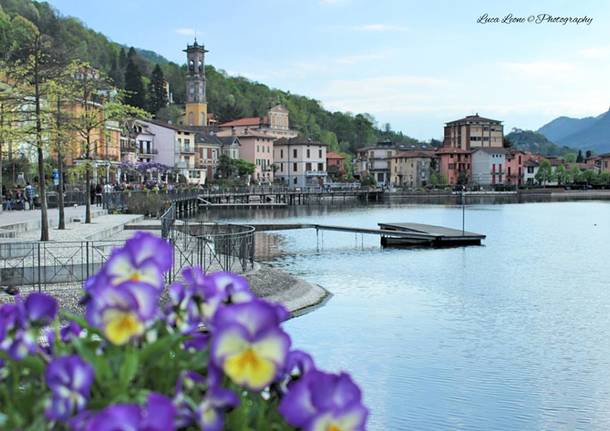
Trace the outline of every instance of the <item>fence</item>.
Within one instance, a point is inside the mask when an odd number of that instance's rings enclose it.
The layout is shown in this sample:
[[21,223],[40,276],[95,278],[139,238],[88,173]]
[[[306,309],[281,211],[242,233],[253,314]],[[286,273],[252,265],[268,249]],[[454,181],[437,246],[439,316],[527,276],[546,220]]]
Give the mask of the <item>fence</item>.
[[[81,283],[98,271],[108,258],[113,248],[123,245],[124,241],[75,241],[47,242],[34,241],[30,242],[0,242],[0,286],[33,286],[41,290],[48,284],[68,284]],[[168,283],[179,277],[183,268],[187,266],[201,266],[206,272],[221,271],[244,272],[253,267],[254,257],[254,228],[250,226],[179,222],[174,224],[174,218],[168,213],[167,240],[172,243],[174,251],[172,266],[166,277]]]

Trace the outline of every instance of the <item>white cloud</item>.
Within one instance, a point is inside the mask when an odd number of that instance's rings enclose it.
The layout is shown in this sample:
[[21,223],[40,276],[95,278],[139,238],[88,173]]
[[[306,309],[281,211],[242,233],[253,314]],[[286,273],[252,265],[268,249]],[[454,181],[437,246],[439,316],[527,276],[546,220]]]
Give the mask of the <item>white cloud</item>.
[[572,63],[553,61],[537,61],[535,62],[526,62],[522,63],[518,62],[500,62],[499,66],[507,69],[511,72],[514,72],[531,77],[542,77],[553,76],[559,73],[564,73],[576,71],[576,66]]
[[197,33],[196,29],[184,27],[182,28],[178,28],[174,31],[178,34],[184,36],[195,37]]
[[350,27],[351,29],[356,31],[371,32],[400,32],[408,30],[407,26],[402,26],[386,24],[374,23],[372,24],[367,24],[356,26]]
[[602,58],[606,58],[610,56],[610,46],[599,46],[597,47],[592,47],[586,48],[580,51],[581,55],[587,58],[598,59]]

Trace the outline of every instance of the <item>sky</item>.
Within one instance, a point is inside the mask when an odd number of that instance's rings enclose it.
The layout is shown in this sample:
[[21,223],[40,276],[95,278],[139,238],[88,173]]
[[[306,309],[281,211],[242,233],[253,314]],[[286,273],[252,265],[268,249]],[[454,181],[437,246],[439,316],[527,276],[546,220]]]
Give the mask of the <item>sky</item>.
[[[177,63],[185,63],[183,48],[196,37],[209,51],[205,62],[234,75],[240,75],[267,85],[320,100],[326,109],[371,113],[381,126],[389,122],[393,128],[419,139],[441,138],[444,123],[474,113],[503,121],[507,131],[515,127],[534,130],[558,116],[584,117],[604,113],[610,105],[610,2],[602,0],[574,1],[519,1],[303,0],[177,0],[170,2],[158,0],[49,0],[61,13],[79,18],[88,26],[117,42],[154,51]],[[540,13],[554,17],[593,18],[589,23],[536,21]],[[492,21],[496,18],[501,21],[509,14],[525,22],[478,22],[484,14]]]

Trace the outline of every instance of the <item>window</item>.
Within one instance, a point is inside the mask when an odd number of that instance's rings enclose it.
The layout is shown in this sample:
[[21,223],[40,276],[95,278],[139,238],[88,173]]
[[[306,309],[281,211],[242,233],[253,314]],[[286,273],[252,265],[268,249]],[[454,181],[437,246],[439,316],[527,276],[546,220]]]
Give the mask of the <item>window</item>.
[[307,162],[305,168],[306,171],[311,171],[312,169],[312,164],[309,162]]
[[324,164],[322,163],[318,163],[317,169],[319,170],[317,171],[324,171]]
[[306,158],[310,158],[310,150],[311,149],[307,148],[306,153]]
[[322,158],[322,149],[319,149],[319,158]]
[[283,158],[284,157],[283,153],[283,149],[281,149],[280,152],[280,158]]
[[258,144],[256,147],[256,151],[259,152],[260,152],[260,149]]
[[296,158],[297,158],[297,149],[293,149],[293,157]]
[[296,172],[298,170],[297,163],[293,163],[293,172]]

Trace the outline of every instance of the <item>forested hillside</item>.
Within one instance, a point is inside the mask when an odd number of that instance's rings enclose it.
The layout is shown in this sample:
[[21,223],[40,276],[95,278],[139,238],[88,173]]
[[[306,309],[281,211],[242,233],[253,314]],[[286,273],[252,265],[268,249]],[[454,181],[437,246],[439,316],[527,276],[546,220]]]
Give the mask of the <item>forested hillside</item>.
[[[29,0],[0,0],[0,53],[4,58],[17,39],[15,20],[27,19],[37,26],[40,32],[52,38],[55,45],[70,57],[88,62],[111,77],[117,87],[130,91],[134,94],[127,102],[155,113],[161,101],[155,97],[156,79],[164,78],[169,82],[175,104],[183,104],[185,95],[185,68],[166,59],[151,50],[133,50],[110,40],[104,35],[89,28],[76,18],[63,16],[48,3]],[[388,138],[397,142],[412,143],[418,142],[399,132],[395,132],[386,124],[381,131],[371,115],[326,111],[320,102],[312,98],[296,95],[239,77],[228,76],[225,72],[208,65],[206,69],[209,111],[214,113],[221,122],[245,116],[261,116],[276,103],[283,103],[290,111],[291,126],[305,135],[329,144],[332,149],[352,152],[357,148]],[[176,115],[178,106],[163,110],[158,115],[166,119]]]
[[512,147],[525,151],[551,156],[564,156],[567,154],[576,154],[576,150],[565,146],[560,146],[555,144],[549,140],[541,133],[529,130],[514,129],[504,138],[509,141]]

